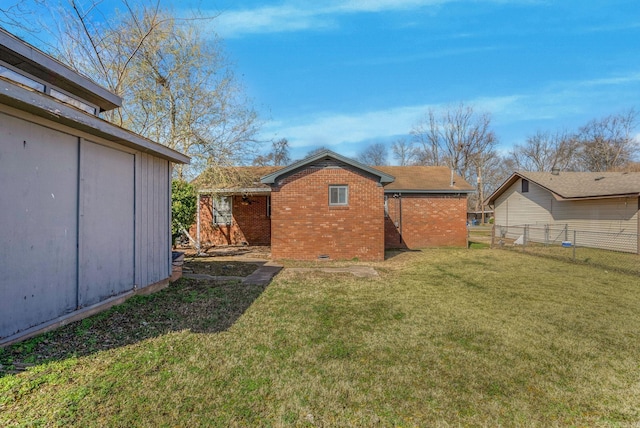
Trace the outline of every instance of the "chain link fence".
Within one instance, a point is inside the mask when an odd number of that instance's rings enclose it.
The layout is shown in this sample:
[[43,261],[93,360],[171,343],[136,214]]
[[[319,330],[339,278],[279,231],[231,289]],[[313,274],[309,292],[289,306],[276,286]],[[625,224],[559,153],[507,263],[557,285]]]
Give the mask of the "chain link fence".
[[508,226],[494,225],[492,232],[491,247],[520,251],[536,255],[592,265],[606,269],[619,271],[640,276],[639,234],[588,231],[572,229],[569,225],[528,225]]

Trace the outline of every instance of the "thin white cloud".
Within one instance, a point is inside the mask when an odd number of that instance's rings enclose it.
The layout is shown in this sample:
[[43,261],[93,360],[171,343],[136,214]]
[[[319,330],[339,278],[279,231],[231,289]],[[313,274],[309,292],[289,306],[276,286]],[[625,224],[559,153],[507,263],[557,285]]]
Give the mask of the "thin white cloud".
[[[287,122],[271,122],[266,127],[266,133],[272,133],[280,138],[287,138],[292,147],[307,147],[320,146],[333,147],[370,140],[391,138],[395,136],[408,134],[417,121],[427,113],[429,109],[440,109],[447,106],[433,104],[423,104],[425,105],[404,106],[381,110],[349,114],[325,114],[310,118],[292,118]],[[488,111],[495,115],[513,109],[520,97],[514,96],[507,97],[481,98],[467,102],[479,111]]]
[[251,9],[215,11],[215,15],[219,15],[212,24],[216,32],[224,38],[238,37],[247,34],[273,33],[297,31],[312,29],[324,29],[336,26],[335,20],[338,16],[359,13],[375,13],[391,11],[404,11],[447,3],[457,0],[352,0],[346,1],[289,2],[271,6],[265,6]]
[[578,83],[581,86],[587,86],[591,87],[598,86],[624,85],[632,83],[636,83],[640,82],[640,72],[633,72],[628,74],[589,80],[582,81]]
[[[500,130],[509,130],[509,139],[502,142],[508,145],[518,142],[515,138],[523,138],[540,126],[552,129],[569,128],[603,113],[597,109],[605,105],[620,104],[620,96],[629,92],[629,85],[636,87],[640,82],[640,73],[632,72],[626,75],[606,76],[598,79],[555,82],[535,91],[508,96],[480,97],[463,101],[479,112],[489,112],[492,116],[492,123],[500,135]],[[299,150],[322,146],[333,148],[347,155],[354,155],[362,145],[372,141],[388,141],[402,135],[407,135],[418,120],[426,114],[430,108],[438,110],[456,106],[461,100],[454,100],[447,104],[427,104],[395,107],[373,111],[350,113],[325,113],[311,117],[293,117],[267,124],[264,134],[287,138],[293,148]],[[612,85],[620,86],[611,93]]]

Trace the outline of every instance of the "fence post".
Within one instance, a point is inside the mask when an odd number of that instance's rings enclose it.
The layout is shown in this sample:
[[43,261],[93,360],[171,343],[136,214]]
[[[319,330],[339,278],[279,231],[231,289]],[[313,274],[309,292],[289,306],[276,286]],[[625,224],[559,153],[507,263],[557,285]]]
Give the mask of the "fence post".
[[529,225],[525,225],[524,227],[523,240],[523,252],[524,252],[528,241]]
[[496,226],[495,222],[492,226],[491,233],[491,247],[493,250],[495,243],[495,232]]
[[573,232],[573,260],[575,263],[576,257],[576,251],[577,241],[576,243],[577,236],[577,232],[575,229]]
[[545,238],[545,245],[549,245],[549,224],[545,224],[544,228]]
[[565,236],[564,240],[567,241],[569,240],[568,233],[568,224],[565,224],[565,228],[564,226],[565,232]]

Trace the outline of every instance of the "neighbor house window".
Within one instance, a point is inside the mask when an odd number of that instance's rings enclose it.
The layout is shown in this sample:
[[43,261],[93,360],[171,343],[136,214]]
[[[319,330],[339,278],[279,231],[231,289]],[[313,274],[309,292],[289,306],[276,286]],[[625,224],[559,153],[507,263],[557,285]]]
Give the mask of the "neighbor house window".
[[225,224],[230,225],[232,222],[232,196],[215,196],[213,199],[213,222],[216,224]]
[[266,198],[266,216],[269,217],[271,216],[271,198],[272,197],[268,196]]
[[529,192],[529,181],[525,179],[522,179],[522,184],[521,189],[522,193],[526,193]]
[[344,206],[348,205],[348,185],[330,185],[329,188],[329,205],[334,206]]

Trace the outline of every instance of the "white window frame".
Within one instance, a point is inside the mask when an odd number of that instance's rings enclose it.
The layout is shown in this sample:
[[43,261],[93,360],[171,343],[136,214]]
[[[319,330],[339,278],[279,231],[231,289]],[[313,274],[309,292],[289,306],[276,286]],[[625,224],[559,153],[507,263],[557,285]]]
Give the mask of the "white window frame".
[[[213,224],[224,225],[231,225],[233,217],[233,197],[231,196],[216,195],[212,198],[213,220]],[[221,201],[227,201],[224,203]]]
[[[329,185],[329,206],[348,206],[349,202],[349,190],[348,185]],[[338,191],[335,194],[337,197],[337,201],[334,197],[334,190]],[[341,193],[345,194],[343,199]]]
[[271,217],[271,198],[270,196],[266,196],[266,217]]

